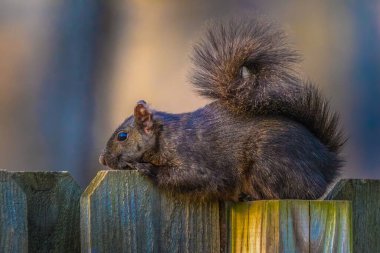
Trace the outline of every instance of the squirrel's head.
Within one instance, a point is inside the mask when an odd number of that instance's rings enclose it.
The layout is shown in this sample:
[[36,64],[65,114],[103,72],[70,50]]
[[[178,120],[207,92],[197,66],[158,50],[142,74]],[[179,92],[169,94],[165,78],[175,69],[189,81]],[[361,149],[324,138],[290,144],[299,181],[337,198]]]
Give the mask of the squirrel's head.
[[141,160],[145,152],[154,148],[156,143],[156,138],[155,129],[152,111],[148,107],[145,101],[142,100],[137,103],[134,110],[134,114],[125,120],[116,130],[108,141],[105,149],[98,159],[100,163],[113,169],[128,169],[128,163]]

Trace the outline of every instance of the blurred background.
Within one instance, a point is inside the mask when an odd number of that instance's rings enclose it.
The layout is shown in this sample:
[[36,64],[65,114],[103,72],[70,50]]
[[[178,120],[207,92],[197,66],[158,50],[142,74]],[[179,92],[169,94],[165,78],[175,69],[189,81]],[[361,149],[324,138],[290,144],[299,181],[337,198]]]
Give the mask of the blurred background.
[[128,1],[76,0],[55,1],[49,0],[0,0],[0,168],[17,171],[53,171],[68,170],[80,185],[86,186],[102,167],[98,163],[98,156],[112,132],[124,118],[131,114],[136,101],[144,99],[157,109],[172,112],[191,111],[207,103],[193,92],[187,79],[190,66],[189,55],[193,43],[197,41],[205,21],[213,17],[265,14],[283,24],[291,39],[304,56],[303,69],[310,78],[316,82],[331,101],[333,108],[341,113],[343,125],[350,139],[343,152],[347,162],[343,170],[342,177],[380,178],[380,1],[271,1],[257,0],[219,1],[132,0]]

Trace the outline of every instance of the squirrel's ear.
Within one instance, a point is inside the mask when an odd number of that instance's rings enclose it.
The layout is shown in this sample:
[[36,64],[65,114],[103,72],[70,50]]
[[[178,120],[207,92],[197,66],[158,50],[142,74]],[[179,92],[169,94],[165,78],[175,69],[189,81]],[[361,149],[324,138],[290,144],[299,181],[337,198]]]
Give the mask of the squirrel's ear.
[[153,126],[153,119],[151,110],[149,109],[147,104],[144,100],[139,100],[141,101],[138,101],[136,107],[135,105],[134,114],[135,122],[136,122],[138,126],[142,128],[146,134],[150,134],[152,132]]
[[244,79],[250,78],[251,77],[251,73],[249,69],[245,66],[242,66],[240,69],[240,76]]

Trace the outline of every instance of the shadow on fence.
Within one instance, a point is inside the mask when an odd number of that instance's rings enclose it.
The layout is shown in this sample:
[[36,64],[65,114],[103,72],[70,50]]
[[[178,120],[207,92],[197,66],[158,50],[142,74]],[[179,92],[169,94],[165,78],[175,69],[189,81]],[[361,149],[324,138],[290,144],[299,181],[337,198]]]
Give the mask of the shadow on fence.
[[83,193],[80,188],[67,172],[13,172],[0,171],[0,252],[190,252],[380,252],[380,180],[343,179],[325,195],[325,200],[268,200],[239,203],[195,202],[159,192],[155,186],[135,171],[100,171]]

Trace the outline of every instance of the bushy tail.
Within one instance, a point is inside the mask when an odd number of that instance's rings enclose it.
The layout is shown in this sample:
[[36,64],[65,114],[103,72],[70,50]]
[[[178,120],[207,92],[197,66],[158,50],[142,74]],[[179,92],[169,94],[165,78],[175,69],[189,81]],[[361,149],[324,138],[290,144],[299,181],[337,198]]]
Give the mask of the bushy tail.
[[194,46],[192,82],[199,93],[204,96],[219,101],[232,111],[242,115],[282,115],[293,119],[303,124],[333,152],[337,153],[344,142],[342,132],[339,128],[337,114],[330,111],[328,103],[320,94],[317,88],[301,79],[295,70],[301,58],[298,53],[289,46],[285,32],[274,25],[262,19],[243,19],[239,20],[232,20],[226,23],[216,22],[210,24],[204,39]]
[[285,116],[301,123],[308,129],[324,144],[325,144],[330,151],[337,154],[340,152],[343,145],[346,141],[346,139],[340,126],[339,116],[336,112],[332,112],[330,108],[329,103],[321,94],[317,87],[312,84],[313,83],[308,82],[299,93],[297,93],[293,99],[288,101],[284,100],[281,100],[277,103],[263,105],[257,108],[257,114],[264,115],[271,115],[276,114]]

